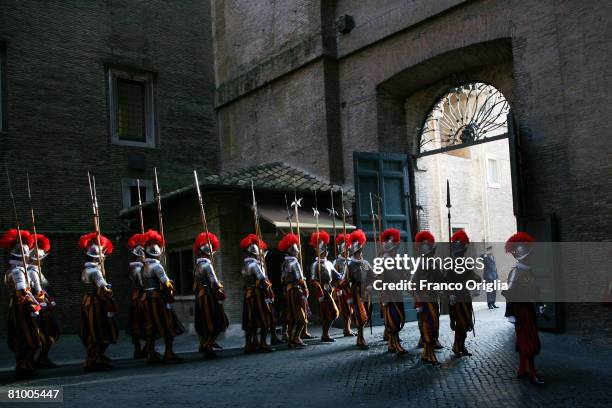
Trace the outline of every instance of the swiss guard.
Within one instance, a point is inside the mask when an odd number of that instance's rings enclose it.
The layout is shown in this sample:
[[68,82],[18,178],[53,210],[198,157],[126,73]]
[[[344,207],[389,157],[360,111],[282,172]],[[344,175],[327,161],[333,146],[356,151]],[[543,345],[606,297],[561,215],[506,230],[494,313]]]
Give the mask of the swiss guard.
[[[155,230],[148,230],[143,238],[145,257],[142,274],[143,288],[143,293],[141,297],[144,319],[144,332],[146,339],[147,363],[154,363],[164,362],[169,363],[178,363],[184,360],[173,352],[173,346],[174,338],[183,333],[185,329],[179,320],[173,307],[175,289],[173,283],[169,278],[160,260],[164,243],[163,237]],[[165,348],[163,359],[155,350],[155,343],[158,338],[164,338]]]
[[539,293],[530,264],[530,258],[535,240],[529,233],[519,232],[510,237],[505,244],[505,251],[511,254],[517,260],[508,277],[508,288],[503,294],[507,300],[505,317],[515,326],[516,340],[516,349],[519,354],[519,367],[517,377],[521,379],[527,379],[535,385],[543,385],[544,381],[536,373],[534,362],[534,357],[539,354],[541,345],[538,334],[537,319],[538,314],[544,315],[545,305],[534,302]]
[[[397,356],[401,357],[407,354],[406,350],[402,346],[399,334],[403,327],[406,319],[403,301],[398,301],[394,298],[401,295],[399,294],[387,293],[384,291],[380,293],[383,307],[382,308],[385,330],[388,336],[388,352],[394,352]],[[398,253],[400,242],[400,231],[393,228],[388,228],[381,234],[382,252],[382,258],[394,258]],[[383,277],[386,282],[399,282],[401,279],[400,271],[396,270],[385,270]]]
[[196,330],[200,339],[200,351],[204,353],[205,359],[218,357],[214,349],[218,335],[226,330],[229,324],[223,305],[226,297],[222,282],[217,277],[212,260],[214,255],[220,246],[217,236],[209,232],[202,232],[196,238],[194,245],[194,253],[197,257],[194,273],[195,305],[194,321]]
[[241,240],[240,246],[244,253],[244,262],[242,270],[245,286],[243,306],[242,327],[245,332],[245,353],[274,351],[267,342],[267,333],[274,328],[274,319],[271,305],[274,301],[274,294],[272,290],[272,285],[265,271],[265,251],[267,247],[266,243],[254,234],[249,234]]
[[0,240],[0,244],[8,253],[8,261],[9,265],[5,277],[5,281],[9,294],[8,325],[8,347],[16,354],[15,378],[20,379],[26,379],[35,376],[33,359],[36,352],[41,346],[43,342],[43,337],[38,327],[37,320],[41,306],[33,294],[26,269],[30,250],[34,242],[31,234],[24,230],[11,229],[4,233]]
[[278,249],[286,254],[282,267],[281,278],[285,288],[285,318],[287,322],[289,339],[288,342],[289,347],[301,348],[307,345],[302,341],[301,336],[308,322],[308,297],[309,293],[302,269],[298,257],[300,252],[299,245],[299,237],[292,233],[287,233],[281,240],[278,245]]
[[59,339],[60,332],[58,323],[54,315],[54,309],[56,305],[55,298],[48,293],[49,283],[42,271],[42,260],[48,256],[51,248],[50,240],[42,234],[32,234],[34,243],[30,253],[30,263],[28,266],[28,272],[33,292],[36,296],[39,303],[43,306],[37,318],[37,322],[42,335],[43,341],[41,349],[35,365],[36,369],[52,369],[58,366],[49,359],[49,352],[51,348]]
[[131,236],[128,241],[128,248],[132,258],[129,264],[129,278],[131,282],[131,293],[128,320],[128,333],[131,337],[134,350],[133,356],[136,360],[148,357],[147,351],[142,348],[141,344],[141,340],[145,339],[144,328],[144,319],[141,299],[143,292],[143,279],[142,275],[145,257],[144,247],[146,234],[137,233]]
[[351,320],[353,311],[352,306],[349,302],[349,299],[343,291],[341,287],[346,275],[346,270],[348,263],[348,234],[341,233],[336,238],[337,257],[333,263],[334,268],[341,278],[336,284],[334,290],[334,299],[338,308],[343,321],[343,335],[347,337],[356,335],[351,329]]
[[[473,355],[466,348],[465,343],[468,332],[473,331],[474,327],[474,316],[471,295],[469,290],[464,287],[467,281],[473,277],[473,271],[467,269],[462,273],[451,271],[447,274],[447,278],[450,282],[462,284],[462,289],[452,291],[449,295],[449,307],[450,327],[455,333],[454,341],[452,349],[456,357],[469,356]],[[468,236],[464,230],[459,230],[452,235],[451,240],[451,249],[454,258],[459,258],[464,256],[467,251],[470,241]]]
[[311,266],[311,276],[313,280],[313,286],[315,289],[315,294],[319,302],[320,317],[322,326],[322,331],[321,342],[334,342],[335,340],[329,336],[329,330],[339,315],[338,309],[333,297],[334,287],[334,283],[340,282],[341,276],[334,268],[333,264],[327,259],[330,236],[326,231],[322,230],[311,235],[310,244],[315,250],[317,257]]
[[[347,269],[346,283],[342,290],[347,290],[350,297],[349,301],[353,308],[353,321],[358,330],[356,343],[359,348],[364,349],[369,348],[365,341],[364,334],[364,328],[369,319],[368,313],[366,307],[366,302],[371,302],[371,295],[367,289],[368,282],[371,278],[372,268],[368,261],[363,258],[363,249],[367,240],[365,233],[359,229],[351,233],[348,239],[349,249],[351,256],[348,262]],[[366,300],[366,295],[370,300]]]
[[85,292],[81,304],[81,321],[80,336],[83,344],[87,350],[87,354],[84,371],[103,371],[112,369],[109,358],[105,356],[105,352],[109,345],[117,342],[118,334],[113,319],[116,308],[110,283],[106,279],[106,273],[104,267],[105,258],[113,252],[113,246],[111,241],[102,235],[94,232],[80,236],[79,245],[85,256],[85,261],[81,276],[81,280],[85,288]]
[[434,283],[440,282],[441,278],[440,271],[436,270],[434,266],[427,265],[427,260],[433,258],[436,250],[436,245],[434,236],[428,231],[420,231],[415,237],[416,253],[421,256],[426,265],[421,264],[417,270],[413,275],[412,280],[416,285],[416,290],[414,291],[415,307],[417,314],[420,333],[420,343],[422,346],[421,360],[425,363],[436,365],[439,363],[434,352],[439,336],[439,325],[440,309],[438,301],[438,293],[432,290],[420,289],[420,282],[423,281]]

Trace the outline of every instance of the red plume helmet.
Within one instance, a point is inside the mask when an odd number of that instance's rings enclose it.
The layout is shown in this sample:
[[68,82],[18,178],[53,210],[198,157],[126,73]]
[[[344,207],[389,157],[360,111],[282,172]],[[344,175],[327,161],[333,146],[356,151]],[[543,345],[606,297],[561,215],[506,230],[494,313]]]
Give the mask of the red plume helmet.
[[[0,238],[0,246],[6,249],[11,249],[16,246],[19,242],[19,233],[17,229],[10,229],[3,234],[2,238]],[[34,243],[34,239],[32,235],[26,230],[21,230],[21,239],[24,245],[26,245],[31,248]]]
[[313,248],[317,248],[319,241],[323,241],[324,245],[328,245],[330,241],[330,237],[328,233],[324,230],[320,230],[317,234],[317,232],[312,232],[310,240],[310,244]]
[[129,239],[127,245],[129,250],[133,250],[136,246],[144,246],[145,242],[144,241],[146,237],[146,235],[144,234],[139,233],[132,235]]
[[348,234],[340,233],[342,234],[338,234],[336,238],[336,245],[340,245],[342,243],[348,244],[349,242],[349,234]]
[[207,232],[201,232],[196,238],[194,245],[194,252],[197,252],[199,249],[201,247],[208,244],[209,242],[212,247],[212,251],[216,251],[219,249],[220,245],[218,238],[216,235],[210,232],[206,233]]
[[289,247],[294,244],[300,245],[299,244],[300,242],[299,237],[295,234],[291,233],[287,233],[281,240],[278,245],[278,249],[283,252],[286,252]]
[[39,250],[41,250],[45,252],[49,252],[51,248],[51,246],[49,238],[42,234],[36,233],[37,234],[32,234],[33,240],[32,246],[33,248],[36,244],[37,245]]
[[518,232],[513,235],[506,241],[505,246],[505,252],[508,253],[512,251],[517,244],[522,243],[532,243],[536,241],[533,236],[525,232]]
[[426,230],[422,231],[418,232],[415,237],[415,242],[419,243],[424,242],[428,242],[429,244],[433,244],[435,243],[435,239],[432,233]]
[[468,236],[466,232],[462,229],[457,231],[453,234],[452,233],[451,242],[460,241],[464,244],[468,244],[470,241]]
[[248,234],[247,236],[243,238],[240,242],[240,248],[246,250],[250,245],[254,244],[258,246],[261,250],[265,250],[267,249],[267,245],[264,241],[259,239],[256,234]]
[[159,232],[155,230],[149,229],[144,235],[144,236],[143,240],[145,245],[146,245],[152,242],[153,243],[158,245],[161,247],[165,246],[164,245],[164,240],[160,233]]
[[389,238],[391,238],[393,243],[397,243],[400,242],[400,236],[401,234],[399,230],[394,228],[389,228],[382,232],[381,236],[381,240],[382,242],[386,242]]
[[[91,244],[97,244],[97,232],[91,232],[80,237],[79,242],[79,247],[83,250],[87,250]],[[109,239],[102,235],[100,235],[100,243],[106,255],[110,255],[113,251],[114,248],[112,243]]]
[[348,241],[351,246],[354,242],[358,242],[360,246],[362,246],[366,243],[367,239],[365,233],[360,229],[358,229],[354,231],[349,235],[348,240]]

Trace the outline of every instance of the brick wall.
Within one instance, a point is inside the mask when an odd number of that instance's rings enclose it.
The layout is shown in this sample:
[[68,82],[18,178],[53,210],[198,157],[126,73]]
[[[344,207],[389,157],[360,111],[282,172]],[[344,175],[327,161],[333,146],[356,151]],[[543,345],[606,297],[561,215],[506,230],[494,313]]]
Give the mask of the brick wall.
[[[88,2],[55,0],[29,2],[5,1],[0,4],[0,41],[6,45],[7,109],[8,130],[0,135],[2,159],[13,176],[21,219],[26,220],[24,173],[29,170],[40,231],[49,233],[54,250],[45,262],[45,270],[57,294],[62,324],[65,330],[75,330],[78,326],[80,256],[75,245],[79,235],[92,227],[86,170],[96,175],[103,230],[115,243],[116,251],[109,259],[109,272],[121,307],[125,311],[127,288],[125,238],[128,228],[117,218],[122,205],[121,178],[153,179],[153,166],[158,166],[161,188],[168,192],[191,181],[193,167],[201,169],[203,174],[217,171],[219,167],[214,107],[214,79],[210,6],[209,2],[185,1],[178,4],[161,1],[138,2],[134,1]],[[108,127],[105,68],[108,64],[154,73],[158,147],[154,149],[111,145]],[[13,225],[7,193],[0,196],[0,229],[5,230]],[[128,169],[129,154],[142,155],[145,163],[144,171]],[[6,192],[6,179],[1,177],[0,189]],[[4,310],[0,310],[0,320],[5,318]]]

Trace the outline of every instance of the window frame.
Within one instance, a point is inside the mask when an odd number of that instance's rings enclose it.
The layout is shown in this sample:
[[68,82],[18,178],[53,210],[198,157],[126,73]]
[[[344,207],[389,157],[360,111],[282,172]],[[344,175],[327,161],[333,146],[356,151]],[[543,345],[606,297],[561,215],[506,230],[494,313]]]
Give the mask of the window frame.
[[[490,188],[501,189],[501,180],[500,163],[497,157],[489,155],[486,155],[486,166],[485,164],[487,183],[488,187]],[[495,161],[495,171],[497,179],[497,182],[491,180],[490,175],[490,161]]]
[[141,197],[143,201],[143,203],[153,201],[154,197],[153,180],[144,179],[128,178],[121,178],[122,204],[124,209],[132,207],[131,202],[131,187],[137,187],[138,183],[138,180],[140,180],[140,186],[146,188],[145,193],[145,197]]
[[[122,146],[156,148],[157,146],[155,91],[155,77],[153,73],[141,71],[137,72],[119,68],[107,67],[107,80],[109,132],[112,144]],[[145,142],[130,141],[121,139],[118,132],[118,79],[124,79],[143,83],[145,92],[144,99],[144,118]]]
[[[191,300],[196,299],[192,289],[193,281],[193,269],[195,266],[196,257],[193,253],[193,247],[188,243],[183,244],[176,244],[166,249],[167,255],[167,259],[169,260],[171,255],[178,253],[179,255],[179,274],[180,274],[183,266],[182,264],[183,260],[181,254],[184,252],[191,252],[192,260],[191,270],[192,268],[191,278],[186,280],[189,282],[183,282],[181,276],[177,275],[177,271],[171,270],[168,264],[168,270],[166,271],[170,278],[175,282],[179,292],[175,297],[176,300]],[[191,285],[187,284],[191,282]]]

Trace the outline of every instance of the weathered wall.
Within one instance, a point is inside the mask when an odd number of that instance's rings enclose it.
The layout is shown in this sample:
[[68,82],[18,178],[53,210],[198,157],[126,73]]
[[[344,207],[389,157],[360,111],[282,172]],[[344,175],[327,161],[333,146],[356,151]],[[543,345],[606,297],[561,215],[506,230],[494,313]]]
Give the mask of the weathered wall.
[[[122,311],[119,316],[122,321],[126,317],[127,283],[124,235],[127,228],[116,219],[122,206],[121,177],[152,179],[154,166],[158,167],[162,189],[169,190],[190,182],[194,167],[213,173],[219,168],[214,107],[214,80],[210,4],[205,1],[186,1],[176,4],[163,1],[140,2],[125,0],[102,2],[85,2],[66,0],[47,1],[3,1],[0,5],[0,40],[6,47],[8,130],[0,135],[2,162],[6,163],[13,176],[19,206],[25,204],[24,175],[27,169],[30,173],[40,230],[50,236],[54,250],[45,262],[45,270],[56,292],[63,326],[69,331],[78,328],[80,285],[80,259],[76,245],[79,235],[92,227],[86,172],[91,171],[96,175],[103,230],[115,242],[116,250],[109,260],[109,269]],[[152,72],[155,76],[158,147],[153,149],[111,145],[107,120],[106,63]],[[0,230],[13,226],[7,194],[0,194]],[[145,161],[145,171],[128,170],[128,154],[141,154]],[[0,191],[6,191],[6,182],[4,176],[0,180]],[[25,219],[25,207],[20,214]]]

